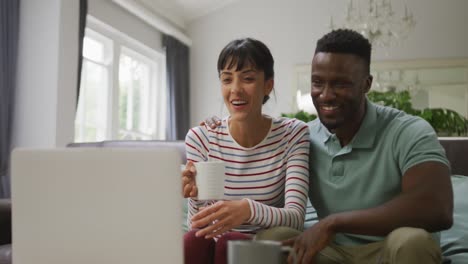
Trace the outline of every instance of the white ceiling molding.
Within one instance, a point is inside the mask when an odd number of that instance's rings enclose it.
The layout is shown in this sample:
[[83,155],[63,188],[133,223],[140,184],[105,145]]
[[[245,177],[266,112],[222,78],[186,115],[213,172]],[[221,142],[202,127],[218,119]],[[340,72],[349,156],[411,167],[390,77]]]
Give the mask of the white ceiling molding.
[[208,15],[239,0],[134,0],[147,8],[156,14],[164,17],[183,29],[186,29],[186,25],[194,20]]
[[182,30],[186,30],[186,18],[183,11],[185,7],[178,5],[178,0],[133,0],[139,3],[157,15],[165,18],[175,25],[182,29]]
[[111,0],[129,12],[141,19],[145,22],[151,26],[164,33],[172,36],[190,47],[192,44],[192,40],[180,30],[162,18],[151,12],[140,4],[134,1],[130,0]]
[[200,5],[200,1],[188,0],[179,0],[180,2],[185,4],[192,12],[188,14],[187,15],[187,21],[191,21],[204,16],[211,14],[220,9],[233,3],[239,1],[237,0],[206,0],[202,2],[206,5],[202,6]]

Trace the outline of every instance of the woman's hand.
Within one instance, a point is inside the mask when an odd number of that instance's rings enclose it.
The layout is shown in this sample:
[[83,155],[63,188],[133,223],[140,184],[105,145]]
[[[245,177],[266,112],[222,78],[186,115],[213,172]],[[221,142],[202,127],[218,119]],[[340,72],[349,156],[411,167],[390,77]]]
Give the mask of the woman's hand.
[[189,161],[186,165],[185,169],[182,172],[182,189],[184,198],[196,198],[198,194],[198,190],[195,182],[196,170],[194,165],[193,162]]
[[212,205],[203,209],[192,217],[192,228],[203,228],[196,233],[196,236],[200,237],[204,236],[205,238],[210,239],[216,236],[224,233],[246,222],[250,217],[250,209],[249,202],[245,199],[240,200],[228,201],[219,201]]

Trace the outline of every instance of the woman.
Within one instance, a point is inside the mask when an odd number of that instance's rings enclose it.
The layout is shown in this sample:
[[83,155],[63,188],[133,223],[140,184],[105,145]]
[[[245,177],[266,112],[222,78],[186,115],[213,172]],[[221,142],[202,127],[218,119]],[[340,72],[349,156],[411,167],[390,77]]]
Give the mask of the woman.
[[[253,235],[260,231],[282,226],[302,231],[308,190],[308,170],[309,134],[307,125],[295,119],[275,118],[262,114],[262,106],[268,99],[274,85],[273,58],[268,48],[260,41],[247,38],[231,41],[221,52],[218,59],[218,71],[224,102],[229,112],[229,116],[223,119],[221,125],[213,129],[206,126],[193,127],[186,135],[187,165],[182,174],[184,196],[189,198],[188,223],[191,230],[184,237],[185,263],[227,263],[226,245],[228,240],[252,239]],[[197,201],[196,174],[193,162],[219,160],[226,162],[225,201]]]

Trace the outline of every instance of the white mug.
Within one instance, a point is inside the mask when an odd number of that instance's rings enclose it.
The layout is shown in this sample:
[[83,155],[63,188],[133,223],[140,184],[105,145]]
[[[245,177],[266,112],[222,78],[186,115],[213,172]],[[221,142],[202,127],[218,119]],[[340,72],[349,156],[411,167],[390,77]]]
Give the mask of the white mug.
[[195,182],[198,190],[198,194],[197,199],[202,200],[224,200],[225,172],[225,163],[221,161],[208,161],[206,162],[200,162],[194,163],[196,170]]
[[232,241],[228,241],[228,264],[283,264],[287,260],[287,256],[285,253],[291,254],[293,258],[293,263],[296,263],[296,256],[294,250],[290,247],[286,246],[282,246],[281,242],[276,241],[258,240],[255,241],[251,240],[234,240]]

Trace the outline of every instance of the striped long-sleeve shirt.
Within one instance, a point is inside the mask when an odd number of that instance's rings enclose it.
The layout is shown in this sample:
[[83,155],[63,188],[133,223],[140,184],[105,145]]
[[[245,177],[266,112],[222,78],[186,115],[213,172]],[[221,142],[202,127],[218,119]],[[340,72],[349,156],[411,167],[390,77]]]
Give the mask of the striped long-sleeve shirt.
[[[230,134],[228,126],[228,118],[224,118],[220,126],[214,129],[205,126],[201,126],[190,129],[186,137],[187,160],[195,162],[202,161],[226,161],[225,200],[241,199],[245,198],[249,201],[251,217],[247,222],[234,230],[247,233],[255,233],[262,229],[277,226],[288,226],[298,230],[303,230],[305,210],[308,198],[309,178],[308,164],[309,146],[309,133],[308,126],[301,121],[295,119],[279,118],[273,118],[270,130],[264,139],[254,147],[246,148],[239,145]],[[201,201],[194,199],[188,199],[188,226],[191,227],[191,217],[198,212],[198,208],[212,204],[217,201]]]

